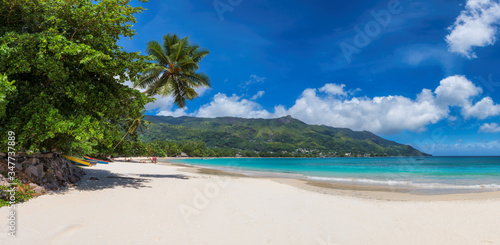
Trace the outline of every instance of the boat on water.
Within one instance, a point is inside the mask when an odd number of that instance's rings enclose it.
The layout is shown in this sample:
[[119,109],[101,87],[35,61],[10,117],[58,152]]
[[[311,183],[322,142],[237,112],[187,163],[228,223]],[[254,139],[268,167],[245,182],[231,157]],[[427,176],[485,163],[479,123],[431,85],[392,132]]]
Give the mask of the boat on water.
[[86,156],[84,156],[84,158],[86,161],[93,162],[101,164],[108,164],[109,162],[109,161],[97,159]]
[[91,164],[93,163],[85,161],[77,158],[65,155],[62,156],[67,159],[71,162],[77,165],[81,166],[85,166],[89,167],[93,165]]

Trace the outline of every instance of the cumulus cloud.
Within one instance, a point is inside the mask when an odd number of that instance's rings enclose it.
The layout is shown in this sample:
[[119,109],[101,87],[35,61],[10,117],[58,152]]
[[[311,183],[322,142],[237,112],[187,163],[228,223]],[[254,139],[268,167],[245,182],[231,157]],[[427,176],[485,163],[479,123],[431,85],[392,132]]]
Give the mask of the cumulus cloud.
[[500,3],[496,0],[468,0],[464,9],[460,14],[453,25],[449,27],[450,33],[446,36],[446,40],[449,46],[450,51],[462,54],[468,58],[476,58],[476,55],[473,51],[473,47],[484,47],[489,45],[493,45],[496,41],[496,36],[498,32],[498,28],[497,26],[500,22]]
[[500,126],[496,123],[486,123],[479,127],[479,132],[490,133],[496,133],[500,132]]
[[344,89],[346,85],[344,84],[339,84],[341,85],[329,83],[325,85],[318,90],[320,91],[329,94],[334,95],[347,96],[347,93]]
[[451,76],[441,80],[441,81],[439,86],[435,90],[437,101],[443,105],[457,106],[461,106],[468,102],[469,97],[475,96],[482,93],[482,88],[476,87],[473,83],[463,76]]
[[345,84],[327,84],[322,87],[305,89],[293,105],[288,109],[281,105],[275,106],[274,112],[263,109],[261,105],[251,100],[244,99],[236,95],[229,96],[220,93],[213,97],[213,101],[201,107],[193,116],[206,117],[230,116],[252,118],[274,118],[289,115],[307,123],[350,128],[354,130],[367,130],[377,133],[387,134],[396,133],[404,130],[417,131],[424,131],[428,125],[436,123],[446,118],[454,119],[449,115],[451,106],[461,108],[462,116],[467,119],[472,118],[484,119],[500,114],[500,105],[496,105],[490,97],[486,97],[473,104],[473,101],[483,91],[463,76],[452,76],[441,80],[439,86],[434,90],[424,89],[416,95],[414,99],[397,95],[391,95],[371,98],[365,97],[353,97],[351,93],[345,90]]
[[290,115],[311,124],[321,124],[338,127],[345,127],[357,130],[367,130],[379,133],[394,133],[402,130],[421,131],[425,130],[425,126],[431,123],[435,123],[447,116],[447,109],[438,106],[434,103],[435,99],[431,91],[425,89],[419,94],[415,100],[401,96],[389,96],[369,98],[354,98],[342,100],[318,94],[315,89],[306,89],[296,103],[288,111]]
[[212,101],[210,103],[203,106],[197,111],[193,115],[200,117],[207,117],[211,118],[216,117],[232,116],[233,117],[256,118],[269,118],[273,115],[266,110],[262,109],[261,105],[253,101],[241,98],[241,97],[234,94],[229,97],[225,94],[219,93],[214,96]]
[[253,96],[252,96],[251,100],[255,100],[262,97],[265,93],[265,91],[259,91]]
[[466,104],[462,109],[462,113],[466,119],[473,117],[480,119],[484,119],[489,117],[491,116],[495,116],[500,114],[500,105],[495,105],[493,101],[490,97],[485,97],[474,105],[470,104]]

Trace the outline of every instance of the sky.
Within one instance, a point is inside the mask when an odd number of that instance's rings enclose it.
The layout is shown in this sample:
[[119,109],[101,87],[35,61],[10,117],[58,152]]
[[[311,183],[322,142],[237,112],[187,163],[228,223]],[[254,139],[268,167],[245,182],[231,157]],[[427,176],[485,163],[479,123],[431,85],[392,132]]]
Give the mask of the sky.
[[198,88],[199,97],[187,103],[187,108],[176,108],[171,97],[157,97],[157,101],[146,106],[148,115],[211,117],[231,116],[250,118],[274,118],[289,115],[306,123],[371,131],[387,139],[412,146],[424,152],[435,155],[500,155],[500,42],[497,42],[500,23],[500,1],[486,0],[421,0],[346,1],[246,0],[185,0],[181,1],[163,0],[152,0],[148,3],[131,2],[148,9],[138,16],[134,28],[138,34],[131,39],[125,37],[118,42],[128,52],[145,52],[147,42],[154,40],[161,41],[165,34],[174,33],[210,50],[210,54],[200,63],[200,70],[211,77],[212,88]]

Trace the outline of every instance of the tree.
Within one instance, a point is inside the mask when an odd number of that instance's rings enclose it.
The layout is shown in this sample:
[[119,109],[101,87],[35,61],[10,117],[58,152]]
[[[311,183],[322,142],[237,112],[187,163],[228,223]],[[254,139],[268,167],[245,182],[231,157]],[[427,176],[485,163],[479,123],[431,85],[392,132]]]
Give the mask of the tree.
[[6,106],[9,100],[9,97],[12,97],[15,91],[16,91],[16,87],[13,85],[15,81],[10,81],[10,83],[7,79],[7,76],[0,74],[0,118],[4,117],[5,115]]
[[141,131],[141,133],[143,132],[142,127],[143,125],[148,123],[148,121],[144,121],[143,119],[145,115],[145,111],[143,111],[140,117],[133,119],[129,119],[130,123],[128,124],[130,125],[126,132],[119,142],[117,143],[113,149],[113,152],[121,142],[125,139],[127,135],[132,134],[133,134],[138,131],[137,130]]
[[173,95],[176,104],[180,107],[185,107],[186,99],[192,100],[198,96],[197,92],[193,89],[201,86],[210,87],[210,79],[206,74],[197,72],[200,63],[205,56],[209,54],[208,50],[199,47],[198,45],[190,44],[188,38],[179,39],[176,33],[172,35],[168,34],[163,37],[163,47],[156,41],[152,41],[147,44],[147,52],[155,62],[146,71],[136,86],[146,90],[145,93],[150,96],[159,94],[163,96]]
[[[67,153],[92,153],[98,151],[110,151],[115,143],[119,140],[125,127],[122,118],[139,118],[144,107],[151,99],[136,90],[122,84],[128,80],[136,82],[140,74],[148,65],[146,57],[139,54],[126,52],[117,43],[120,37],[131,37],[135,34],[131,24],[135,22],[134,14],[142,12],[143,8],[130,6],[127,0],[0,0],[0,73],[5,73],[10,81],[15,80],[17,92],[7,101],[6,110],[7,116],[0,117],[1,135],[6,135],[5,131],[10,130],[16,132],[17,150],[48,151],[54,148]],[[5,145],[6,137],[2,137],[1,144]],[[138,0],[144,3],[148,0]]]

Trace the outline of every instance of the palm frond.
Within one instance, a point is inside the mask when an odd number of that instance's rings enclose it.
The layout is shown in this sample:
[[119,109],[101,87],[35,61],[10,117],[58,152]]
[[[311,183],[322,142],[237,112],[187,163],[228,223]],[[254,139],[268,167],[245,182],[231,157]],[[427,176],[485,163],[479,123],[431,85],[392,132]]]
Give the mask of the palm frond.
[[170,62],[169,58],[164,53],[164,51],[158,41],[151,41],[147,43],[147,47],[146,52],[150,55],[159,63],[165,65],[169,64]]

